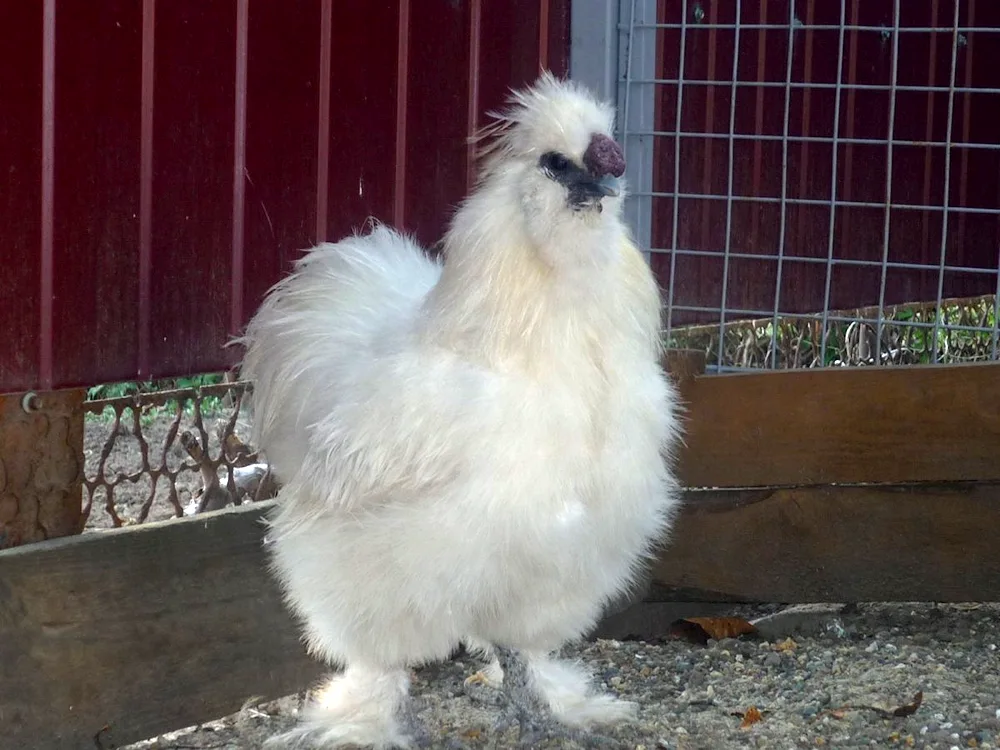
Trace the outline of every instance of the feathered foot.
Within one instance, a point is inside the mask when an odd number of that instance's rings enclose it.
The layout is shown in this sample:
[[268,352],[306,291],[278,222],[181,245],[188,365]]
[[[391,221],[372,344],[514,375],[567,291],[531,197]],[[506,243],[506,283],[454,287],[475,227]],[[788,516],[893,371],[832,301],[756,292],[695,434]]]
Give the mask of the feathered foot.
[[265,744],[265,749],[316,747],[320,748],[361,747],[377,750],[394,750],[430,747],[432,739],[417,715],[409,695],[409,673],[404,670],[375,670],[351,665],[341,674],[332,676],[313,701],[303,712],[298,725],[290,731],[272,738]]
[[595,724],[611,723],[633,717],[635,705],[604,695],[591,693],[587,673],[571,664],[537,657],[528,662],[516,651],[497,647],[496,653],[503,676],[501,711],[495,730],[502,733],[516,723],[519,728],[519,741],[522,746],[534,747],[543,742],[556,741],[572,741],[583,747],[619,747],[622,743],[587,730]]

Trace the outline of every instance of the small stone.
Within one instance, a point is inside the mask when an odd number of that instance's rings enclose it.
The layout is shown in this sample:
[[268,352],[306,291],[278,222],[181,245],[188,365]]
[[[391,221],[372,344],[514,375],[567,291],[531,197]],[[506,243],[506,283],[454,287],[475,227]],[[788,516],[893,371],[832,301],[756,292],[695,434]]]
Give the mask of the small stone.
[[865,652],[870,654],[878,651],[879,647],[878,641],[873,641],[865,649],[864,648]]
[[775,667],[780,666],[781,662],[781,658],[779,654],[773,652],[766,655],[764,659],[764,665],[768,667]]

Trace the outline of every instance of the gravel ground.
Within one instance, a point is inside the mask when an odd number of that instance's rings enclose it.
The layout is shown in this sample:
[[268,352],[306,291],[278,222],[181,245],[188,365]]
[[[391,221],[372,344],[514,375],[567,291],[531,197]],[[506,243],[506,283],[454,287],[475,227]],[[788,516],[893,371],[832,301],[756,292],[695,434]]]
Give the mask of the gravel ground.
[[[588,664],[604,687],[641,705],[637,722],[603,731],[623,748],[694,750],[722,748],[850,748],[873,747],[924,748],[1000,748],[1000,605],[871,605],[802,615],[776,614],[765,637],[746,636],[698,645],[683,640],[639,641],[596,640],[566,652]],[[413,691],[423,705],[423,717],[441,739],[440,747],[499,748],[516,746],[513,735],[497,736],[490,729],[496,712],[466,696],[462,680],[479,666],[460,659],[416,671]],[[185,750],[256,750],[264,738],[289,727],[300,700],[293,696],[214,722],[135,745],[132,749]],[[923,701],[910,716],[894,717],[891,712],[912,703],[919,691]],[[752,706],[759,710],[762,720],[742,728],[743,718]]]
[[[749,618],[772,613],[774,619],[761,624],[762,633],[700,645],[683,640],[595,640],[566,651],[588,664],[603,687],[641,705],[636,722],[602,731],[624,748],[691,750],[746,747],[769,748],[833,747],[1000,748],[1000,605],[873,605],[778,612],[779,607],[739,608],[723,613]],[[496,707],[473,701],[465,692],[463,680],[480,666],[462,658],[415,671],[414,692],[441,747],[500,748],[516,746],[513,735],[498,736],[491,730]],[[132,750],[257,750],[266,738],[290,726],[303,694],[249,708],[239,714],[133,745]],[[151,488],[148,480],[120,484],[115,493],[114,508],[127,523],[136,520]],[[109,473],[134,471],[140,464],[140,442],[126,430],[119,430],[108,460]],[[88,477],[92,476],[112,427],[107,420],[88,419],[85,444]],[[154,464],[161,459],[170,419],[145,420],[143,429]],[[181,473],[176,484],[180,506],[190,505],[202,483],[197,472]],[[150,521],[175,515],[162,481],[149,513]],[[99,491],[87,527],[92,530],[112,525]],[[176,466],[188,458],[178,443],[166,449],[167,465]],[[923,701],[910,715],[897,717],[891,712],[912,702],[919,691]],[[760,711],[760,720],[741,727],[750,708]],[[215,419],[206,419],[206,428],[214,435]],[[670,624],[661,614],[661,633]],[[180,431],[192,428],[186,418]]]

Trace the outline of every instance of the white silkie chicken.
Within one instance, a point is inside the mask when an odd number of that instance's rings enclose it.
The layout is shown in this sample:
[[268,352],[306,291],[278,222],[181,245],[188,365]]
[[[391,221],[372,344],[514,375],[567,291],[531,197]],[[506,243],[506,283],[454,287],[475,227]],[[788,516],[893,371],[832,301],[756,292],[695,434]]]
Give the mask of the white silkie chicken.
[[273,568],[314,656],[345,669],[331,677],[288,740],[309,739],[322,746],[419,746],[429,741],[409,702],[409,667],[448,657],[460,643],[489,646],[504,669],[502,722],[520,724],[522,742],[554,735],[586,737],[589,727],[629,718],[636,706],[594,691],[585,670],[552,654],[593,627],[607,602],[627,587],[669,525],[679,498],[669,459],[680,432],[674,392],[661,367],[659,289],[621,219],[623,152],[611,138],[614,110],[578,85],[544,74],[532,87],[513,94],[509,107],[484,134],[489,141],[478,184],[454,217],[444,240],[445,262],[432,261],[412,240],[385,227],[315,248],[272,290],[247,329],[243,374],[254,382],[255,438],[282,484],[271,526]]

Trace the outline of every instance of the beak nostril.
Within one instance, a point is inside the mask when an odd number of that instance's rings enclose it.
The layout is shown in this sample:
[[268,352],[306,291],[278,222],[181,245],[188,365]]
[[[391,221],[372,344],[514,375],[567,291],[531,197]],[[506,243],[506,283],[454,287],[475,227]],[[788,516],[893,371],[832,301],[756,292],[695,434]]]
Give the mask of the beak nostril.
[[595,176],[602,177],[609,175],[617,178],[623,175],[626,168],[626,164],[623,152],[618,143],[603,133],[599,133],[592,136],[590,143],[583,157],[584,166]]

